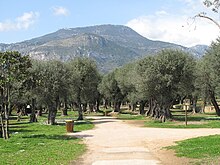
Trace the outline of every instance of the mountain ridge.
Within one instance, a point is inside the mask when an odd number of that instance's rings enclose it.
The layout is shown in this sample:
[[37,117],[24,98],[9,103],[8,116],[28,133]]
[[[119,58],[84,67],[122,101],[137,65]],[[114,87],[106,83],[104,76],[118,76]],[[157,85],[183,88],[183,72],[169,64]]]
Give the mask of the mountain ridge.
[[65,29],[60,29],[55,32],[47,34],[43,36],[20,42],[9,44],[0,43],[0,51],[16,50],[24,54],[29,54],[32,58],[37,59],[45,60],[54,59],[58,60],[67,61],[75,57],[81,56],[85,56],[93,59],[97,62],[99,69],[103,72],[107,72],[115,68],[123,65],[127,63],[145,57],[143,56],[154,54],[163,49],[179,49],[193,54],[198,57],[201,57],[207,47],[201,45],[197,47],[188,48],[177,44],[160,41],[154,41],[146,38],[142,36],[130,28],[126,26],[120,25],[97,25],[95,26],[81,27]]

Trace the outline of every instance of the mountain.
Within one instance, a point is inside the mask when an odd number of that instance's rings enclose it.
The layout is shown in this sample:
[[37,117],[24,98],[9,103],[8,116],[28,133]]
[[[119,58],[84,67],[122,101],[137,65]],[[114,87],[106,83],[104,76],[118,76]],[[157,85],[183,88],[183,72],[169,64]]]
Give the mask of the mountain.
[[204,55],[209,48],[209,46],[205,45],[195,45],[197,46],[190,47],[191,53],[196,54],[197,54],[197,57],[200,58]]
[[147,55],[154,54],[163,49],[169,48],[176,49],[180,49],[191,53],[197,56],[201,56],[201,53],[203,53],[203,49],[192,48],[188,48],[178,45],[166,42],[158,41],[153,41],[146,38],[142,36],[130,28],[125,26],[117,25],[100,25],[98,26],[83,27],[77,28],[61,29],[55,32],[36,38],[17,43],[9,44],[0,44],[0,51],[15,50],[20,52],[23,54],[29,54],[32,58],[44,60],[55,59],[59,60],[66,61],[78,56],[85,56],[93,59],[96,61],[99,68],[102,72],[107,72],[126,63],[142,58]]

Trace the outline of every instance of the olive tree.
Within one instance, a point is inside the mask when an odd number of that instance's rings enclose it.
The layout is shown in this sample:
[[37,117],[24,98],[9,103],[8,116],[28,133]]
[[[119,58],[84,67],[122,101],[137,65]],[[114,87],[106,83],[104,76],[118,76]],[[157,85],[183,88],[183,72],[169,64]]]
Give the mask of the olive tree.
[[116,81],[115,72],[110,72],[112,73],[109,73],[103,77],[101,83],[99,85],[99,90],[100,92],[104,97],[106,99],[113,102],[114,110],[114,112],[120,112],[120,107],[122,102],[124,98],[124,96],[117,80]]
[[219,94],[220,82],[220,77],[219,79],[220,73],[220,39],[217,39],[217,41],[212,43],[210,48],[207,52],[203,58],[203,60],[201,74],[204,78],[202,82],[203,82],[203,84],[207,89],[209,96],[218,116],[220,116],[220,110],[218,104],[216,100],[216,95]]
[[[9,138],[8,124],[9,122],[9,113],[11,110],[11,92],[15,83],[23,83],[23,82],[27,77],[28,68],[31,67],[31,63],[29,57],[30,56],[22,56],[19,52],[13,51],[9,51],[11,52],[0,52],[0,77],[1,75],[0,84],[1,97],[0,106],[0,120],[2,128],[2,133],[4,138]],[[2,113],[4,110],[5,124],[3,122],[3,117]]]
[[[137,90],[139,83],[139,78],[137,74],[136,73],[136,69],[137,63],[135,62],[127,64],[126,65],[120,68],[115,71],[116,79],[118,83],[118,85],[123,96],[123,101],[129,102],[130,107],[133,111],[135,110],[137,106],[137,102],[139,102],[141,103],[143,99],[142,98],[140,92],[137,92]],[[140,114],[142,114],[142,111],[140,111]]]
[[68,69],[70,73],[69,82],[70,82],[71,98],[75,103],[78,111],[78,120],[83,120],[83,115],[82,104],[87,104],[85,103],[93,104],[96,102],[98,97],[98,93],[97,88],[100,81],[100,76],[97,69],[95,62],[87,58],[76,58],[74,59],[68,63]]
[[32,108],[33,110],[37,101],[40,105],[45,105],[48,109],[48,124],[52,124],[51,125],[55,124],[55,120],[61,97],[65,94],[65,92],[68,87],[66,83],[67,83],[67,72],[68,74],[66,67],[64,63],[59,61],[39,61],[34,63],[34,67],[32,69],[32,75],[29,84],[32,91],[31,94],[32,104]]
[[167,118],[172,118],[172,115],[170,111],[170,108],[177,97],[177,96],[182,95],[186,96],[191,94],[194,88],[194,71],[195,61],[192,56],[188,54],[181,51],[173,50],[163,50],[155,56],[150,56],[139,62],[138,70],[141,78],[139,89],[139,91],[142,91],[147,99],[152,101],[152,108],[151,106],[148,113],[164,122]]

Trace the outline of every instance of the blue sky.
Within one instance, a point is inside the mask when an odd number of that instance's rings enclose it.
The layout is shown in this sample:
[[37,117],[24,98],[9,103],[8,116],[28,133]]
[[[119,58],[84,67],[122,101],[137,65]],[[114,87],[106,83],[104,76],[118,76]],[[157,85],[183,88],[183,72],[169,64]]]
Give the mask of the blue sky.
[[[189,18],[202,11],[212,14],[209,10],[204,7],[201,0],[89,0],[18,0],[2,0],[0,3],[0,43],[13,43],[22,41],[41,36],[58,30],[62,28],[69,28],[89,26],[105,24],[125,25],[130,27],[142,35],[150,39],[171,42],[187,46],[190,46],[198,44],[208,44],[218,36],[219,30],[216,26],[206,20],[197,19],[196,22]],[[219,20],[219,15],[215,19]],[[211,16],[216,17],[216,14]]]

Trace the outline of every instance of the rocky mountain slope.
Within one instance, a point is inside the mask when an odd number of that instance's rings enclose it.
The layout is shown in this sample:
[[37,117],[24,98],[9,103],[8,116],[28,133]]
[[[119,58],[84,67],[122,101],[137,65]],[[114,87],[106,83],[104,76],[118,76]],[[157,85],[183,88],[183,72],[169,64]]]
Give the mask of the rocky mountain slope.
[[129,27],[118,25],[101,25],[97,26],[94,26],[78,28],[61,29],[53,33],[48,34],[40,37],[25,41],[17,43],[9,44],[0,44],[0,51],[15,50],[20,52],[23,54],[29,54],[32,58],[44,60],[55,59],[59,60],[66,61],[78,56],[85,56],[93,59],[96,61],[99,68],[102,72],[106,72],[111,70],[116,67],[121,66],[126,63],[139,59],[147,55],[154,54],[159,51],[166,48],[179,49],[189,52],[197,56],[202,56],[202,54],[207,47],[206,46],[203,50],[201,46],[199,47],[187,48],[182,46],[170,43],[158,41],[153,41],[146,38],[140,35]]

